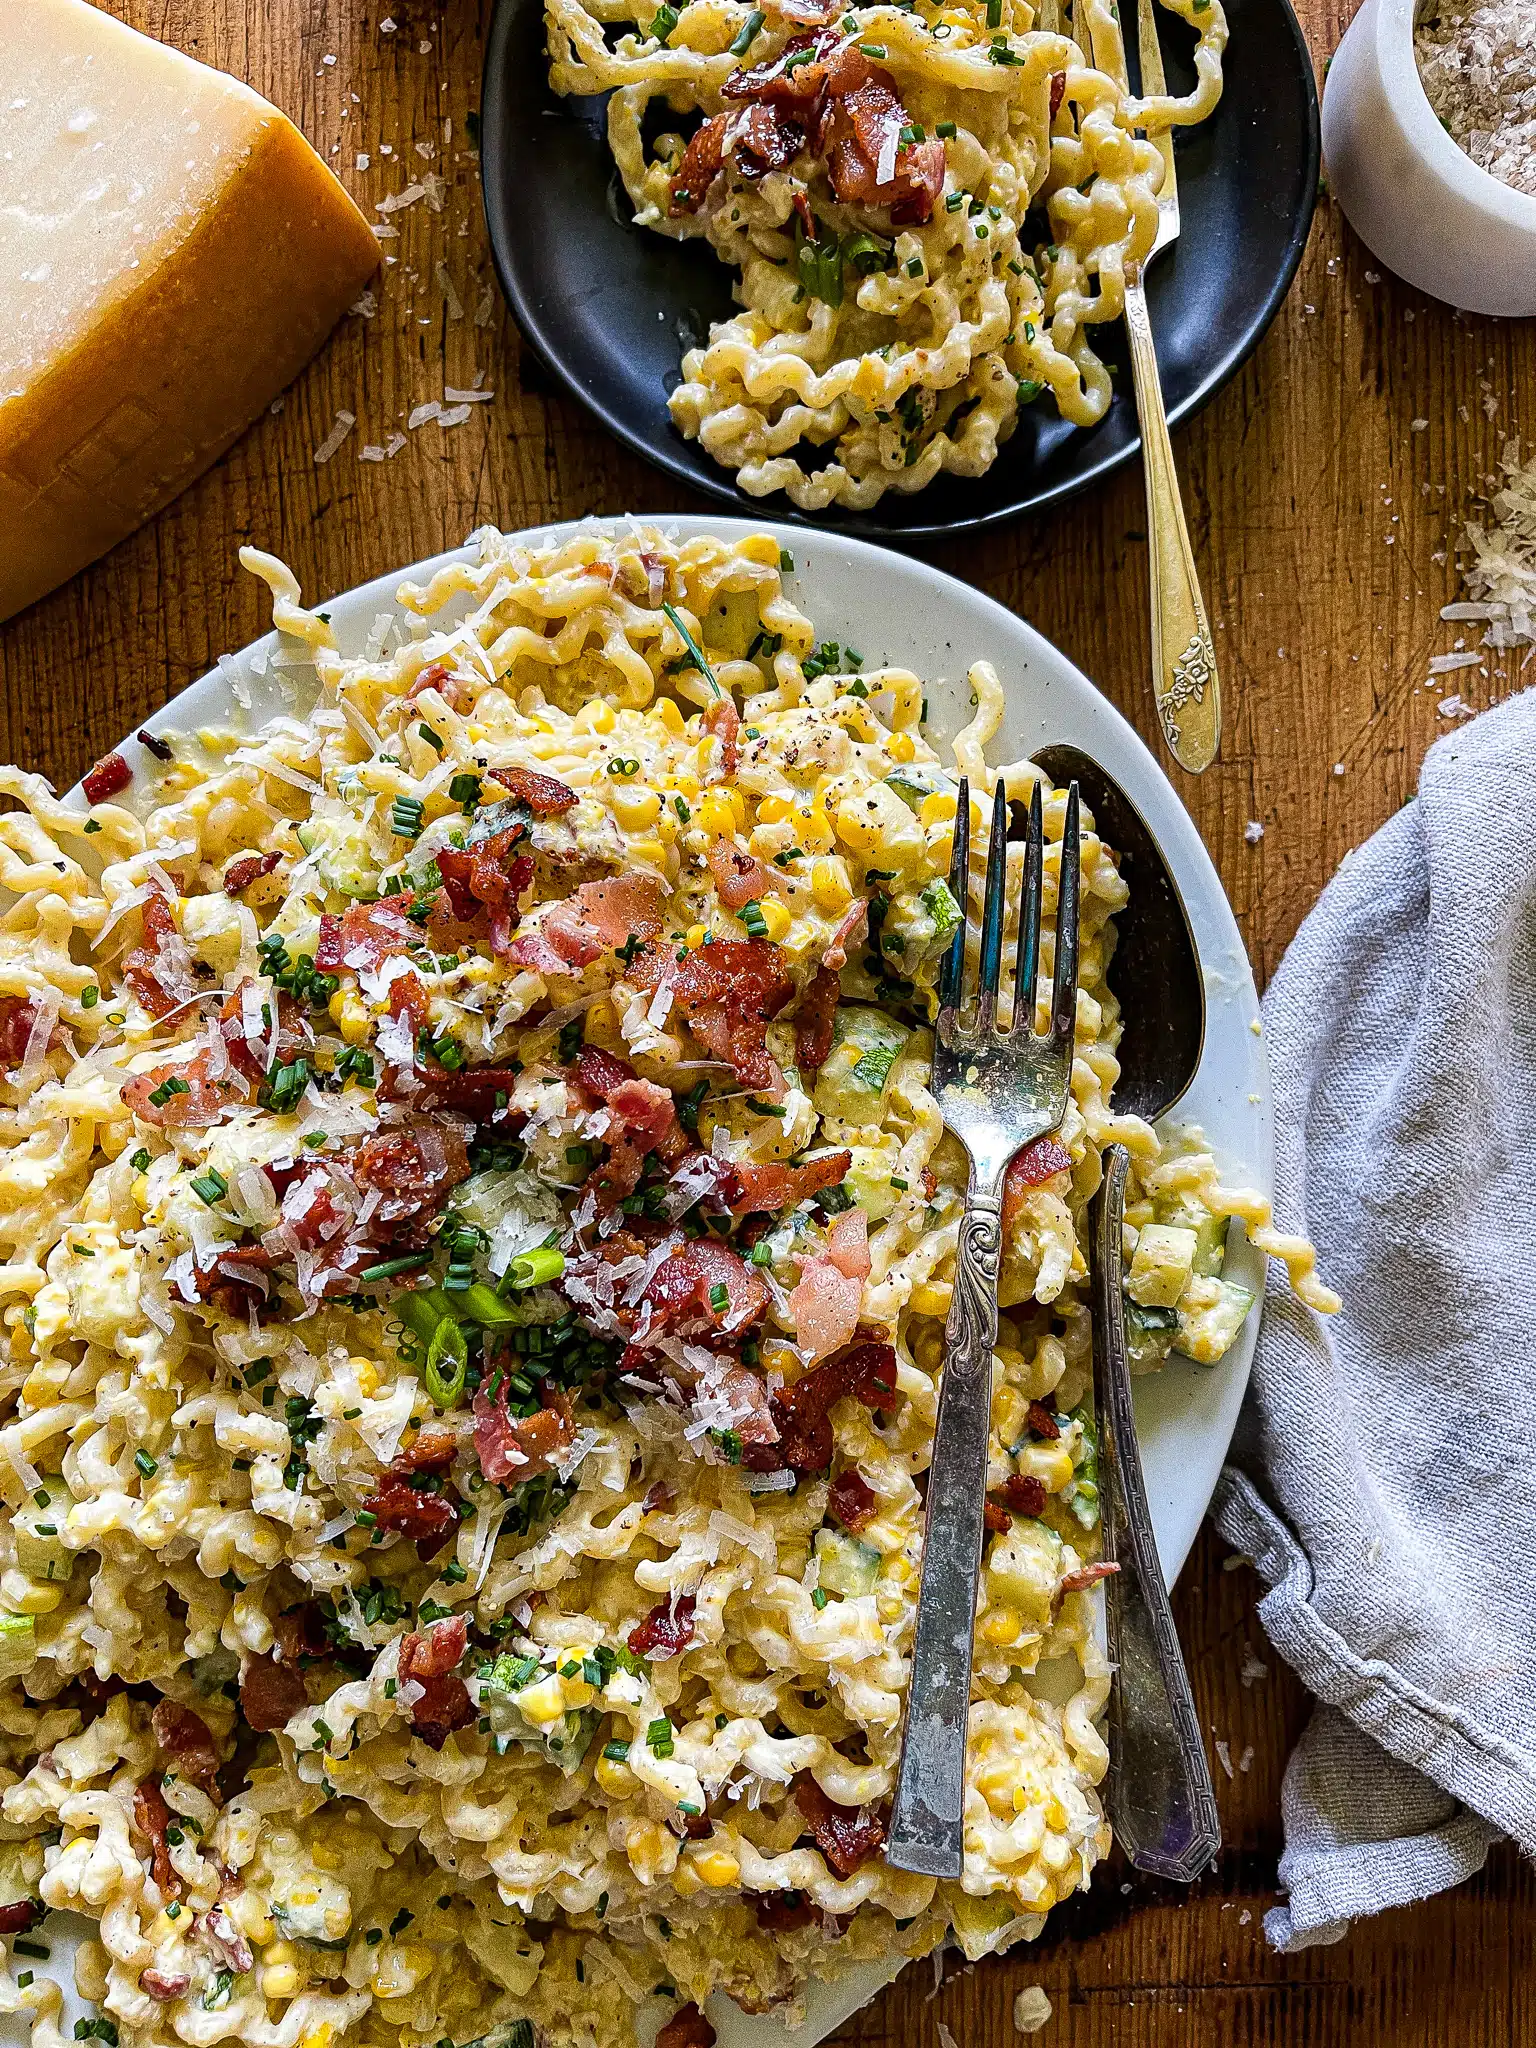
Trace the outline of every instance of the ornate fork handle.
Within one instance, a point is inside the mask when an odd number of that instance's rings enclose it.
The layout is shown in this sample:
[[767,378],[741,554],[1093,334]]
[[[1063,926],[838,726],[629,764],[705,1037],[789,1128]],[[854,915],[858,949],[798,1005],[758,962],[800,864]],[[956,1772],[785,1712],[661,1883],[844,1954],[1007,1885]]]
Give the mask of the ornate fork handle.
[[1144,287],[1139,278],[1126,282],[1125,310],[1143,442],[1150,568],[1153,683],[1159,714],[1170,750],[1186,771],[1202,772],[1216,755],[1221,725],[1220,684],[1208,619],[1192,551],[1172,447]]
[[901,1866],[935,1876],[959,1878],[963,1862],[964,1733],[970,1697],[975,1595],[984,1526],[984,1495],[991,1398],[991,1365],[998,1327],[997,1295],[1001,1255],[1001,1179],[988,1186],[971,1184],[960,1232],[953,1292],[946,1330],[946,1358],[927,1496],[921,1601],[915,1637],[907,1735],[893,1813],[892,1834],[902,1841]]

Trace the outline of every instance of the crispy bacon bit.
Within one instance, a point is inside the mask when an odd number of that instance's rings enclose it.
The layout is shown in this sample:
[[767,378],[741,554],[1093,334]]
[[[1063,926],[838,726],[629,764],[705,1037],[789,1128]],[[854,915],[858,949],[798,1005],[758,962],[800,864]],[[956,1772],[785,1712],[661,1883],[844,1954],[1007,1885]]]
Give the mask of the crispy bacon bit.
[[660,1661],[681,1653],[694,1639],[695,1595],[688,1594],[671,1601],[660,1602],[630,1631],[627,1639],[628,1647],[634,1654]]
[[330,1657],[332,1645],[326,1633],[321,1613],[315,1602],[308,1602],[275,1616],[273,1623],[276,1659],[282,1664],[297,1665],[302,1660],[318,1661]]
[[[709,1346],[738,1338],[765,1314],[770,1294],[764,1281],[729,1247],[711,1238],[686,1240],[660,1264],[650,1280],[629,1351],[639,1353],[665,1335]],[[724,1307],[717,1306],[716,1288],[724,1290]],[[633,1363],[626,1352],[626,1366]]]
[[398,1455],[388,1469],[389,1474],[404,1477],[417,1472],[445,1473],[457,1452],[457,1439],[452,1430],[444,1428],[423,1428],[410,1446]]
[[507,789],[514,800],[527,806],[535,815],[540,817],[561,814],[571,809],[577,802],[576,792],[557,778],[516,766],[490,768],[489,775]]
[[28,997],[0,996],[0,1068],[7,1072],[18,1069],[24,1061],[32,1030],[38,1013],[35,999]]
[[998,1501],[988,1496],[984,1503],[984,1528],[989,1533],[1004,1533],[1012,1528],[1012,1519],[1006,1508]]
[[750,106],[737,113],[731,120],[726,143],[737,171],[746,178],[755,182],[771,171],[783,169],[807,146],[808,136],[804,126],[779,106],[765,103]]
[[512,961],[546,975],[571,975],[633,938],[647,941],[663,931],[665,920],[661,887],[652,877],[630,874],[580,885],[573,896],[558,904],[532,928],[523,930],[511,941],[507,955]]
[[378,1486],[364,1501],[365,1511],[373,1513],[379,1530],[399,1532],[414,1541],[441,1539],[458,1524],[458,1516],[454,1499],[448,1495],[421,1491],[411,1486],[407,1480],[392,1473],[384,1475]]
[[252,853],[241,856],[232,862],[225,872],[222,885],[224,892],[230,896],[237,896],[256,881],[275,871],[282,859],[278,852]]
[[240,1701],[243,1717],[252,1729],[262,1733],[279,1730],[309,1705],[307,1690],[300,1672],[292,1665],[280,1665],[273,1657],[252,1655],[247,1660],[240,1682]]
[[434,689],[455,712],[462,713],[470,708],[472,700],[469,689],[464,680],[452,674],[446,664],[437,661],[423,668],[404,693],[403,704],[414,707],[420,696]]
[[254,1959],[250,1945],[224,1906],[218,1902],[194,1921],[195,1932],[201,1937],[216,1959],[238,1974],[248,1972],[253,1966]]
[[639,1077],[626,1061],[593,1046],[583,1046],[570,1073],[583,1089],[607,1106],[612,1116],[606,1139],[609,1149],[607,1160],[592,1173],[587,1184],[596,1198],[600,1214],[608,1214],[640,1183],[646,1156],[655,1151],[671,1164],[687,1146],[669,1089]]
[[575,1438],[575,1427],[569,1397],[546,1381],[540,1383],[541,1408],[529,1417],[514,1417],[509,1414],[506,1377],[493,1378],[494,1396],[483,1387],[475,1393],[472,1405],[475,1422],[475,1446],[482,1473],[489,1482],[519,1484],[550,1470],[560,1452]]
[[742,909],[748,902],[761,899],[765,893],[782,891],[781,879],[754,856],[724,839],[716,839],[710,845],[708,857],[722,906],[733,913]]
[[919,143],[902,141],[902,132],[912,124],[889,71],[871,62],[857,44],[845,44],[828,67],[821,143],[834,195],[845,204],[889,206],[892,225],[926,224],[944,187],[945,156],[942,142],[932,138]]
[[32,1899],[23,1899],[0,1908],[0,1935],[24,1934],[42,1918],[44,1909],[39,1901]]
[[803,1073],[815,1073],[824,1065],[831,1052],[834,1039],[834,1020],[841,993],[841,987],[838,972],[823,963],[802,992],[797,1012],[795,1047],[797,1064]]
[[675,1498],[674,1490],[663,1481],[657,1481],[652,1483],[643,1499],[642,1506],[643,1515],[667,1508]]
[[[263,1059],[249,1044],[244,1008],[245,991],[253,986],[248,977],[227,997],[219,1013],[217,1028],[224,1049],[206,1047],[181,1064],[169,1063],[133,1077],[121,1088],[122,1099],[138,1119],[159,1128],[207,1128],[247,1099],[250,1091],[239,1082],[256,1083],[264,1077]],[[287,1063],[312,1042],[312,1031],[297,1003],[284,992],[277,994],[277,1030],[272,1055],[275,1064]],[[154,1098],[170,1080],[186,1083],[159,1103]]]
[[150,1996],[160,2002],[166,2002],[182,1996],[189,1990],[191,1981],[190,1975],[184,1972],[169,1972],[151,1966],[142,1972],[139,1981],[141,1988]]
[[891,1344],[869,1339],[854,1345],[803,1375],[784,1395],[774,1398],[773,1411],[781,1433],[781,1442],[765,1451],[744,1451],[743,1463],[758,1470],[785,1466],[804,1473],[822,1470],[830,1463],[833,1445],[830,1411],[838,1400],[850,1395],[872,1409],[891,1408],[896,1398],[896,1354]]
[[674,217],[697,211],[723,161],[728,116],[721,114],[706,120],[690,137],[681,162],[670,179],[670,212]]
[[856,1534],[873,1520],[878,1508],[878,1500],[874,1491],[857,1470],[850,1468],[838,1476],[829,1490],[828,1511],[846,1530]]
[[514,826],[470,843],[466,848],[443,847],[434,855],[453,917],[468,925],[487,914],[493,951],[504,956],[521,897],[534,880],[535,868],[531,856],[513,851],[526,836],[524,827]]
[[1027,1424],[1035,1435],[1046,1440],[1059,1440],[1061,1432],[1055,1417],[1039,1400],[1029,1402],[1027,1413]]
[[467,1637],[467,1618],[461,1614],[435,1624],[424,1633],[411,1632],[402,1641],[398,1666],[401,1683],[412,1682],[422,1685],[423,1695],[410,1708],[413,1731],[434,1750],[441,1750],[450,1734],[475,1720],[475,1708],[464,1682],[453,1673],[464,1655]]
[[655,2048],[714,2048],[717,2040],[716,2030],[697,2004],[691,2001],[682,2007],[656,2034]]
[[781,1892],[759,1895],[753,1900],[758,1924],[766,1931],[777,1933],[790,1931],[810,1924],[816,1917],[814,1905],[803,1890],[786,1890]]
[[856,941],[867,925],[868,901],[861,898],[854,902],[839,920],[823,957],[823,966],[837,973],[847,964],[847,948]]
[[679,962],[670,948],[650,946],[637,958],[627,978],[639,988],[655,988],[665,980],[671,988],[674,1002],[707,1052],[730,1065],[747,1088],[775,1091],[782,1088],[783,1078],[766,1048],[766,1024],[793,997],[794,989],[781,948],[770,940],[752,939],[744,941],[718,941],[691,951]]
[[211,1790],[222,1761],[209,1727],[196,1712],[176,1701],[162,1699],[156,1704],[151,1717],[151,1725],[156,1743],[174,1765],[180,1775],[206,1791]]
[[1078,1591],[1118,1573],[1122,1567],[1118,1562],[1100,1561],[1085,1565],[1065,1575],[1059,1583],[1058,1592],[1064,1594]]
[[164,763],[174,759],[174,749],[163,739],[146,728],[140,728],[134,736],[154,758]]
[[169,965],[184,948],[165,892],[156,886],[140,906],[142,942],[124,957],[123,975],[147,1011],[157,1019],[163,1019],[182,1006],[187,992],[166,986],[167,976],[179,983],[183,977],[180,969]]
[[777,55],[749,68],[736,70],[728,76],[721,91],[726,99],[750,102],[791,102],[813,110],[818,103],[825,83],[827,58],[840,46],[843,37],[835,30],[823,28],[814,34],[799,34],[789,37]]
[[82,780],[82,789],[89,803],[94,804],[104,802],[129,787],[133,779],[131,767],[120,753],[112,752],[98,760]]
[[141,1782],[135,1790],[133,1802],[133,1824],[151,1845],[153,1879],[165,1898],[174,1899],[181,1897],[182,1883],[172,1864],[167,1839],[167,1831],[171,1823],[171,1815],[157,1778],[151,1777]]
[[1065,71],[1052,74],[1050,85],[1050,93],[1049,106],[1050,118],[1054,120],[1059,111],[1065,95],[1067,79]]
[[1019,1152],[1007,1168],[1004,1183],[1002,1214],[1003,1235],[1006,1242],[1015,1231],[1028,1193],[1072,1167],[1071,1154],[1053,1137],[1047,1136],[1034,1141]]
[[[651,610],[659,607],[666,592],[666,568],[663,558],[651,551],[641,551],[637,556],[624,558],[607,566],[606,574],[610,588]],[[605,571],[595,567],[587,573],[601,575]]]
[[851,1167],[851,1150],[841,1150],[795,1164],[777,1161],[756,1163],[747,1161],[736,1162],[729,1168],[722,1191],[732,1212],[739,1215],[754,1212],[779,1212],[845,1179]]
[[862,1300],[862,1284],[870,1269],[866,1213],[854,1208],[839,1215],[829,1231],[826,1255],[803,1258],[799,1280],[789,1299],[789,1312],[794,1324],[798,1348],[808,1361],[824,1357],[851,1342],[856,1332]]
[[421,943],[424,933],[406,914],[416,900],[412,892],[405,891],[370,902],[351,905],[343,916],[322,915],[315,957],[316,968],[331,974],[341,969],[376,971],[388,958],[406,955],[412,946]]
[[719,779],[730,781],[737,775],[739,766],[739,736],[741,721],[735,703],[729,696],[722,695],[713,699],[700,716],[701,731],[720,742]]
[[1030,1517],[1038,1517],[1043,1513],[1048,1495],[1043,1481],[1035,1475],[1013,1474],[1007,1479],[1000,1490],[1000,1505],[1013,1513]]
[[837,1875],[846,1879],[882,1847],[886,1834],[885,1820],[878,1812],[865,1808],[848,1808],[832,1802],[810,1774],[803,1774],[795,1780],[794,1797],[813,1840]]
[[360,1187],[378,1189],[383,1198],[374,1212],[373,1221],[386,1229],[439,1210],[451,1189],[469,1177],[469,1161],[463,1137],[456,1127],[438,1119],[425,1117],[409,1127],[387,1126],[339,1156],[346,1171]]

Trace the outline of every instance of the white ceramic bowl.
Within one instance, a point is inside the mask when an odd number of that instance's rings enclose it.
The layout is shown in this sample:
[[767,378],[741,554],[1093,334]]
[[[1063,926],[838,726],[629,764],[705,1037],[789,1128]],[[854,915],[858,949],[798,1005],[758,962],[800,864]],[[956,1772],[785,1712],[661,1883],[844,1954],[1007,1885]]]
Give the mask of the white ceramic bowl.
[[1425,94],[1413,48],[1415,0],[1364,0],[1331,62],[1322,103],[1323,154],[1330,186],[1355,230],[1384,265],[1431,295],[1461,309],[1507,317],[1536,316],[1536,198],[1517,191],[1479,168],[1442,127]]

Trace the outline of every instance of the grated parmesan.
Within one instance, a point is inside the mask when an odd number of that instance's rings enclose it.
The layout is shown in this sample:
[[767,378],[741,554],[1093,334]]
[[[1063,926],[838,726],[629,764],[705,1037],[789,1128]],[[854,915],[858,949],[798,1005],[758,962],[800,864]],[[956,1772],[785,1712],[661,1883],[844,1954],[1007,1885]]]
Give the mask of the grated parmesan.
[[1460,547],[1469,557],[1461,570],[1468,601],[1443,608],[1442,619],[1484,623],[1484,644],[1502,650],[1536,644],[1536,457],[1521,467],[1519,440],[1510,440],[1502,450],[1501,467],[1505,480],[1488,501],[1489,521],[1469,520]]
[[1514,189],[1536,196],[1536,11],[1524,0],[1431,0],[1415,31],[1415,54],[1429,104],[1442,125],[1475,164]]

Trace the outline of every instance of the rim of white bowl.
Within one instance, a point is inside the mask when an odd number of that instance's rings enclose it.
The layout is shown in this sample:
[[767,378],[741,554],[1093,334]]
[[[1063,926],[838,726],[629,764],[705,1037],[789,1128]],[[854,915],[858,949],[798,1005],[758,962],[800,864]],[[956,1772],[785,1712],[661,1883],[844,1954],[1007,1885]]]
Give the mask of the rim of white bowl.
[[1429,100],[1417,62],[1413,41],[1418,0],[1378,0],[1374,27],[1381,73],[1409,136],[1430,167],[1467,202],[1504,223],[1536,238],[1536,197],[1521,192],[1478,165],[1442,125]]

